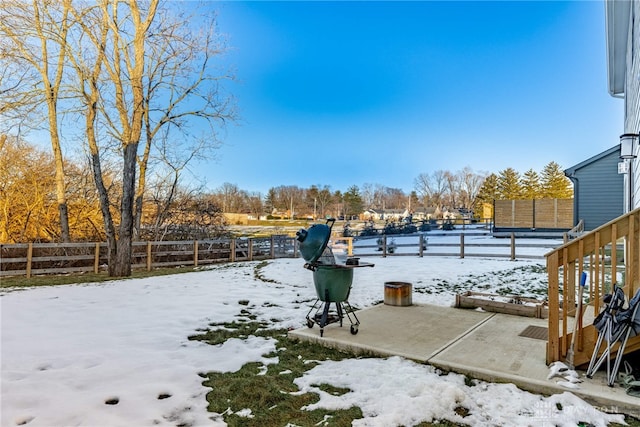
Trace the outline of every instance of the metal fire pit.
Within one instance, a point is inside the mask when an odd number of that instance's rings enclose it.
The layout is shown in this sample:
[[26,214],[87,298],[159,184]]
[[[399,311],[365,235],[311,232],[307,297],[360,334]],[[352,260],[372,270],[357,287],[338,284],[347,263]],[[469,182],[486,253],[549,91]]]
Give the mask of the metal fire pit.
[[296,233],[301,253],[306,262],[303,267],[313,271],[313,279],[317,295],[317,299],[307,314],[306,319],[307,326],[311,328],[317,323],[320,328],[320,336],[322,336],[326,325],[339,322],[342,327],[345,313],[350,322],[350,334],[357,334],[360,323],[348,300],[353,278],[354,269],[361,267],[374,267],[372,263],[361,263],[358,258],[351,257],[347,258],[345,264],[337,263],[334,254],[328,244],[335,219],[328,219],[326,224],[314,224],[306,230],[302,229]]

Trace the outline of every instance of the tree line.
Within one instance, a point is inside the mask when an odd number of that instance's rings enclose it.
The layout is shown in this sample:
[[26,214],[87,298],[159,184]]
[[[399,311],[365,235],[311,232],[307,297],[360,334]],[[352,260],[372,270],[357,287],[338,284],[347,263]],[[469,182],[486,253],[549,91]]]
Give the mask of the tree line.
[[[558,164],[552,161],[540,173],[530,170],[521,175],[512,168],[489,174],[475,173],[468,167],[457,172],[441,171],[421,174],[416,178],[412,192],[377,184],[352,185],[344,191],[333,190],[330,185],[313,185],[307,189],[290,184],[270,188],[266,194],[246,191],[235,184],[226,182],[214,189],[182,186],[178,177],[154,176],[143,197],[143,208],[136,239],[148,240],[202,239],[225,235],[226,231],[224,213],[244,213],[256,218],[288,219],[293,218],[358,217],[366,208],[381,211],[398,210],[414,212],[429,208],[451,211],[461,210],[482,212],[479,205],[501,199],[571,198],[572,194],[571,185]],[[59,217],[56,207],[55,184],[55,163],[48,150],[15,137],[0,140],[0,242],[61,241]],[[92,171],[88,164],[66,161],[65,177],[71,241],[104,241],[105,235],[101,206],[92,178]],[[121,191],[116,171],[111,171],[107,177],[111,197],[115,200]],[[114,222],[119,222],[118,210],[113,206]]]

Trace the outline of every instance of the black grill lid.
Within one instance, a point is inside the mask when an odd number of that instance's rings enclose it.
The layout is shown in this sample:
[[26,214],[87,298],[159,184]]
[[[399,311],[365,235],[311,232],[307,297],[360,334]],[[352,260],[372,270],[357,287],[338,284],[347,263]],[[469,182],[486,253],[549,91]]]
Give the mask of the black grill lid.
[[304,229],[299,230],[296,234],[299,244],[299,248],[303,258],[309,263],[316,263],[323,253],[329,241],[333,224],[336,219],[328,219],[326,224],[314,224],[306,230]]

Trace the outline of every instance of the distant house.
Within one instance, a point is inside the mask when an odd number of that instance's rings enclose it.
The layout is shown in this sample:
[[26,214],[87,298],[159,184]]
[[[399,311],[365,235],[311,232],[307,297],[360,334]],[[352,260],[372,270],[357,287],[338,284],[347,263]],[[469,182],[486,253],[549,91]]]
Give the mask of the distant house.
[[368,209],[360,216],[365,220],[384,220],[395,221],[400,220],[405,217],[408,212],[402,209]]
[[372,220],[377,221],[381,220],[398,221],[403,220],[411,216],[413,221],[426,220],[433,218],[437,218],[440,214],[440,210],[437,208],[421,208],[410,211],[407,209],[388,209],[384,210],[380,209],[371,209],[371,208],[364,211],[360,216],[364,220]]
[[565,175],[572,181],[574,188],[574,198],[573,221],[575,226],[580,220],[584,220],[584,231],[592,230],[624,213],[624,175],[618,173],[618,165],[621,146],[617,145],[609,149],[565,170]]

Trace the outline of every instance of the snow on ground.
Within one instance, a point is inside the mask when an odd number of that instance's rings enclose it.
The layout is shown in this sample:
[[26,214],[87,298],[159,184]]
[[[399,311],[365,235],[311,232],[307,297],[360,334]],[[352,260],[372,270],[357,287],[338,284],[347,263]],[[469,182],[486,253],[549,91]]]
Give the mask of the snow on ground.
[[[221,416],[207,412],[206,392],[199,372],[234,372],[247,362],[276,363],[278,359],[264,357],[276,348],[272,340],[252,336],[245,340],[231,339],[216,347],[187,338],[214,323],[236,320],[247,309],[274,328],[303,328],[306,313],[316,297],[311,272],[303,268],[303,259],[277,259],[260,268],[258,262],[218,265],[194,273],[94,284],[46,287],[0,293],[1,323],[1,426],[55,426],[68,425],[89,426],[224,425]],[[352,359],[322,363],[295,380],[302,392],[317,392],[321,398],[313,407],[334,408],[355,405],[363,409],[364,418],[353,423],[360,426],[411,425],[431,418],[463,422],[454,409],[462,404],[472,412],[463,421],[474,425],[577,425],[578,420],[600,425],[623,420],[622,416],[604,415],[569,392],[545,398],[506,384],[479,383],[474,387],[466,386],[463,375],[439,375],[434,368],[396,357],[381,359]],[[382,301],[385,281],[407,281],[414,284],[413,303],[452,305],[456,293],[471,290],[481,292],[503,292],[539,297],[546,287],[546,276],[541,269],[543,261],[475,258],[402,256],[366,258],[376,267],[357,269],[349,301],[354,305],[363,308]],[[319,382],[348,388],[352,391],[337,398],[317,389]]]

